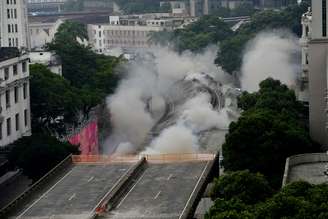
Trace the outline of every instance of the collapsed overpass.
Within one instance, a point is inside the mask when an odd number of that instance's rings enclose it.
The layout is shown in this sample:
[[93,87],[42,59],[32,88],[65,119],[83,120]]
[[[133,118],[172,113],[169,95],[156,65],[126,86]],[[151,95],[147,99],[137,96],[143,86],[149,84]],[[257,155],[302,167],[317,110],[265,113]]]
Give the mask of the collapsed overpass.
[[166,218],[175,219],[191,218],[203,193],[208,182],[218,167],[218,157],[212,154],[177,154],[175,155],[152,155],[121,157],[99,156],[70,156],[49,173],[58,171],[57,176],[46,176],[34,185],[20,197],[0,211],[0,218],[68,218],[77,218],[81,219],[98,218],[119,219],[130,218],[139,219],[146,218]]

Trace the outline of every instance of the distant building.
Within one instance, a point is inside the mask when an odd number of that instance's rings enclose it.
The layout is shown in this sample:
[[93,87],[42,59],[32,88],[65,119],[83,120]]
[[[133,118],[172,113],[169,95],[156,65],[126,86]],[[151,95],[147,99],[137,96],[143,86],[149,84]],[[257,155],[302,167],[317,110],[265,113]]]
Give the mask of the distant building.
[[328,149],[328,76],[328,35],[327,31],[328,27],[327,17],[328,13],[327,4],[328,4],[327,0],[316,0],[312,2],[312,10],[303,15],[302,21],[303,25],[302,49],[303,55],[303,72],[306,79],[306,73],[308,73],[309,97],[309,116],[310,134],[313,139],[322,145],[323,148]]
[[26,5],[25,0],[1,0],[0,3],[0,47],[16,47],[20,49],[24,48],[29,49],[29,40],[27,30],[28,32],[27,13],[27,9]]
[[18,52],[20,51],[16,48],[1,47],[0,50],[0,147],[5,146],[24,136],[27,136],[31,135],[30,108],[29,77],[28,59],[29,60],[28,54]]
[[188,9],[188,5],[186,1],[163,1],[159,3],[161,7],[165,4],[170,4],[171,9],[171,13],[174,15],[183,15],[187,16],[189,13]]
[[221,6],[221,0],[189,0],[189,4],[190,16],[195,17],[212,14],[214,12]]
[[243,4],[251,4],[252,6],[253,2],[254,1],[248,0],[221,0],[220,6],[226,8],[232,9],[236,9],[237,8]]
[[63,5],[69,0],[28,0],[28,7],[29,11],[53,11],[51,12],[58,11],[58,12],[62,11],[63,7]]
[[42,64],[46,66],[52,72],[61,76],[62,74],[62,65],[60,57],[53,52],[39,51],[29,52],[30,63],[33,64]]
[[44,48],[47,43],[49,43],[53,40],[59,26],[63,23],[63,19],[59,19],[52,22],[30,22],[29,25],[29,33],[31,41],[31,50],[40,49]]
[[157,14],[147,14],[143,15],[123,16],[110,16],[109,23],[101,24],[88,24],[88,30],[89,40],[90,44],[94,50],[99,53],[106,53],[115,48],[129,49],[146,48],[150,47],[153,44],[150,40],[152,32],[165,31],[171,31],[179,27],[184,24],[186,18],[173,17],[169,17],[169,14],[163,13]]

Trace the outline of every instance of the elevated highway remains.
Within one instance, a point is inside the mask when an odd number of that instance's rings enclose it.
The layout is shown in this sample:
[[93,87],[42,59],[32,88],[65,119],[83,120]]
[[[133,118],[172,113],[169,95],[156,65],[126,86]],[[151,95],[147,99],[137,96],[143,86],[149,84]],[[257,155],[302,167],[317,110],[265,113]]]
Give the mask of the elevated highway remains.
[[70,166],[65,169],[65,173],[49,184],[46,190],[35,190],[27,202],[16,202],[15,206],[11,205],[11,212],[3,208],[0,213],[0,218],[68,218],[77,218],[81,219],[100,218],[190,218],[193,214],[209,179],[216,166],[218,160],[214,154],[177,154],[173,155],[145,155],[124,157],[102,156],[73,156],[69,158]]

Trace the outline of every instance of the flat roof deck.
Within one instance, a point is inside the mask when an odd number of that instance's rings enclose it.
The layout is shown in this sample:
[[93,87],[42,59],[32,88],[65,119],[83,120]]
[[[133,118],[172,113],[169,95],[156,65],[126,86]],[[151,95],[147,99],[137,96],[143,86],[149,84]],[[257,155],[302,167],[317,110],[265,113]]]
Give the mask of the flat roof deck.
[[209,165],[210,161],[190,161],[186,162],[166,163],[148,163],[148,167],[146,169],[137,181],[135,185],[126,193],[113,211],[107,213],[105,218],[124,219],[138,219],[145,218],[149,219],[153,218],[172,219],[176,219],[180,217],[184,210],[191,196],[207,166]]
[[109,164],[75,164],[72,169],[65,174],[62,178],[53,185],[47,191],[27,205],[22,212],[18,213],[15,217],[20,218],[63,218],[67,219],[74,218],[82,219],[90,217],[101,200],[105,195],[108,192],[113,188],[115,184],[135,163],[111,163]]

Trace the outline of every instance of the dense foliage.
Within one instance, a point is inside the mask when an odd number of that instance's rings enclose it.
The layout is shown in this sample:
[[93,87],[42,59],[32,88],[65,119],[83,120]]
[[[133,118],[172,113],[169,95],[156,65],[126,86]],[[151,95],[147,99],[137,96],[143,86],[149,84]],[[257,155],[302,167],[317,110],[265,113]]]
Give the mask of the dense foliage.
[[265,175],[271,184],[275,187],[279,187],[281,182],[285,161],[288,156],[301,153],[317,151],[319,150],[311,140],[305,126],[303,108],[296,100],[294,92],[289,89],[278,81],[270,78],[261,82],[259,91],[251,94],[245,92],[239,99],[239,105],[245,110],[237,122],[232,122],[229,128],[229,132],[226,136],[226,140],[222,147],[224,157],[223,164],[226,170],[232,170],[230,171],[248,169],[252,172],[259,172]]
[[211,192],[211,197],[214,201],[218,198],[223,198],[224,200],[237,199],[241,200],[246,204],[254,204],[260,201],[264,201],[267,198],[271,196],[273,191],[268,182],[263,175],[259,174],[251,173],[247,170],[242,171],[229,172],[222,176],[214,180],[214,185]]
[[[32,102],[32,106],[36,108],[45,103],[50,102],[52,104],[47,104],[49,112],[42,112],[34,111],[35,118],[42,118],[41,122],[52,122],[60,116],[64,116],[62,121],[67,122],[74,122],[73,114],[78,112],[87,116],[91,108],[102,102],[105,96],[113,93],[120,79],[120,75],[114,71],[123,61],[122,57],[117,58],[94,53],[89,47],[78,43],[77,38],[83,39],[87,38],[87,33],[84,25],[75,22],[65,21],[59,28],[54,39],[48,46],[49,50],[53,50],[61,57],[62,63],[63,75],[64,79],[61,79],[56,76],[52,75],[44,68],[38,66],[31,69],[32,73],[31,87],[36,91],[31,94],[37,96],[36,101]],[[43,90],[44,94],[38,94],[38,89]],[[62,99],[59,96],[63,94]],[[56,90],[56,85],[59,88]],[[32,95],[31,99],[35,98]],[[39,115],[42,117],[37,117]]]
[[[306,218],[311,219],[318,218],[322,219],[328,217],[328,184],[314,185],[304,182],[296,182],[286,186],[279,192],[272,197],[265,200],[259,200],[253,204],[248,204],[237,198],[220,198],[216,200],[214,204],[204,218],[211,219],[242,219],[240,218],[259,219],[265,218],[276,219],[282,218],[291,219],[302,219]],[[247,185],[244,189],[248,190]]]
[[71,153],[78,154],[78,147],[65,143],[59,142],[56,138],[41,134],[33,134],[33,136],[28,137],[24,137],[16,141],[10,146],[12,149],[8,156],[8,159],[11,165],[22,169],[24,174],[34,180],[34,181],[40,178],[60,162]]
[[295,34],[299,36],[301,35],[301,18],[302,14],[306,12],[310,4],[306,2],[303,2],[299,5],[293,5],[282,10],[268,10],[260,11],[252,15],[250,22],[241,26],[239,30],[235,32],[233,36],[228,38],[220,43],[220,49],[218,52],[217,57],[215,61],[216,64],[222,66],[227,72],[232,73],[239,70],[242,60],[243,51],[247,43],[250,39],[254,38],[256,34],[262,31],[276,29],[287,29],[291,31]]

